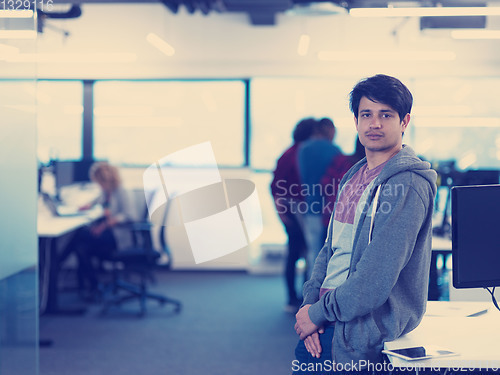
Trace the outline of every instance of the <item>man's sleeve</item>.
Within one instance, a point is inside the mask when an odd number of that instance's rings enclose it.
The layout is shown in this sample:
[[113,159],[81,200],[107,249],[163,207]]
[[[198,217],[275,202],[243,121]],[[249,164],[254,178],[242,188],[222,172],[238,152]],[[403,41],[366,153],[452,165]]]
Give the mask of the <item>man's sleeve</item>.
[[328,227],[326,240],[316,259],[310,278],[304,285],[303,292],[303,305],[316,303],[319,299],[320,288],[325,278],[330,255],[329,247],[331,243],[333,228],[333,220],[331,217]]
[[302,305],[311,304],[316,303],[319,299],[319,295],[321,286],[326,275],[327,264],[328,260],[327,259],[328,247],[326,242],[323,247],[320,251],[316,259],[310,279],[304,284],[303,291],[303,301]]

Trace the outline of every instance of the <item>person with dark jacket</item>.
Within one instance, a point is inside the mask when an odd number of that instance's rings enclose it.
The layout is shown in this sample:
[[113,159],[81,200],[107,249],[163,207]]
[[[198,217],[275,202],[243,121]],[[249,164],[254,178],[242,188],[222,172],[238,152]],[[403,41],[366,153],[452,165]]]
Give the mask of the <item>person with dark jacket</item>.
[[296,290],[296,263],[299,258],[306,255],[307,249],[303,231],[300,223],[297,211],[297,207],[304,199],[302,192],[298,166],[297,153],[300,144],[308,139],[311,135],[315,126],[316,120],[312,118],[305,118],[297,123],[293,132],[293,143],[280,157],[277,162],[270,188],[279,217],[285,228],[288,237],[287,248],[287,255],[285,267],[285,279],[288,299],[284,310],[295,313],[301,305],[302,298],[298,294]]

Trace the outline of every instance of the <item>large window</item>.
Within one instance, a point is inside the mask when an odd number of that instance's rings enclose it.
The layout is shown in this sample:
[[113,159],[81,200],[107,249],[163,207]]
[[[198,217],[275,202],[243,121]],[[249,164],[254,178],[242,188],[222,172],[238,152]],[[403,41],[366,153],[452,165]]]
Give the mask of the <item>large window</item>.
[[147,165],[171,153],[202,142],[210,141],[219,165],[241,166],[244,162],[245,83],[242,81],[104,81],[95,83],[94,90],[94,156],[99,159],[106,159],[112,162],[122,164],[138,164]]
[[455,160],[458,168],[463,169],[476,169],[499,168],[500,164],[500,110],[496,93],[500,84],[500,78],[442,78],[440,79],[421,79],[415,80],[414,94],[415,102],[413,113],[414,130],[413,134],[414,146],[417,152],[430,160],[436,161],[445,160]]
[[[480,78],[453,78],[447,77],[435,79],[413,78],[402,78],[412,92],[415,101],[410,125],[403,142],[413,146],[418,154],[431,161],[454,160],[460,169],[476,168],[498,168],[500,159],[500,108],[496,103],[497,98],[494,94],[500,85],[500,77]],[[251,114],[252,122],[251,165],[259,169],[272,170],[275,166],[276,159],[292,142],[291,134],[296,123],[304,117],[331,117],[338,129],[334,142],[338,144],[345,154],[353,151],[356,132],[348,104],[348,94],[357,81],[348,79],[261,79],[251,80]]]
[[26,85],[25,90],[36,98],[37,106],[38,144],[38,157],[43,163],[47,163],[51,159],[80,159],[82,156],[82,140],[83,86],[81,81],[38,81],[36,89]]

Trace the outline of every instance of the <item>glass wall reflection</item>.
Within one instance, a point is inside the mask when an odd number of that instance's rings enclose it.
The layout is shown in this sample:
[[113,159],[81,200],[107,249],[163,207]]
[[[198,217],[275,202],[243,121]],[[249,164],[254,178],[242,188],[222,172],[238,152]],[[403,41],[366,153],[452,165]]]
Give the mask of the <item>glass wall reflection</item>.
[[14,71],[22,77],[23,81],[0,81],[0,171],[1,181],[0,208],[1,235],[0,248],[0,375],[29,375],[38,374],[38,292],[36,210],[37,197],[36,124],[36,96],[35,63],[24,57],[33,56],[36,40],[36,26],[32,11],[24,12],[21,17],[18,11],[2,11],[0,15],[0,28],[3,32],[0,38],[0,72],[7,73]]

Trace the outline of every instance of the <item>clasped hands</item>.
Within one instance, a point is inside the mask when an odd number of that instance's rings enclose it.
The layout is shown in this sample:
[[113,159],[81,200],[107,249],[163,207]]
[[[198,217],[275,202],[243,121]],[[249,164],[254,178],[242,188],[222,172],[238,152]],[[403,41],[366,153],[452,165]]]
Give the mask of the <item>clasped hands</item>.
[[307,304],[298,311],[296,315],[296,323],[294,327],[296,332],[304,342],[305,346],[307,350],[312,356],[316,358],[320,358],[322,350],[319,338],[319,334],[324,333],[324,327],[319,327],[312,322],[309,317],[308,311],[311,305]]

